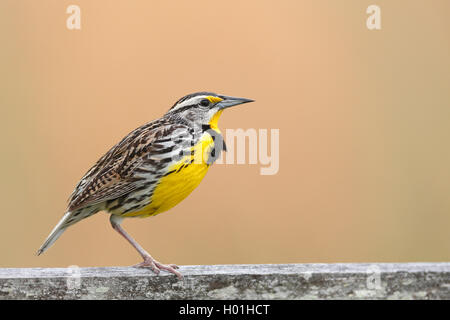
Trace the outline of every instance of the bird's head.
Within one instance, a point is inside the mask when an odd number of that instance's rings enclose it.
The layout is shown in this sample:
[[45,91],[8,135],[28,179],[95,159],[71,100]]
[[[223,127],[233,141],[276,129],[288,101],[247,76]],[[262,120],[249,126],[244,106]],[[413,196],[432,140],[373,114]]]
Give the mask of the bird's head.
[[254,101],[252,99],[240,98],[216,94],[209,92],[198,92],[187,95],[177,101],[167,113],[167,116],[189,122],[197,126],[205,125],[209,125],[212,127],[217,127],[217,122],[223,110],[230,107]]

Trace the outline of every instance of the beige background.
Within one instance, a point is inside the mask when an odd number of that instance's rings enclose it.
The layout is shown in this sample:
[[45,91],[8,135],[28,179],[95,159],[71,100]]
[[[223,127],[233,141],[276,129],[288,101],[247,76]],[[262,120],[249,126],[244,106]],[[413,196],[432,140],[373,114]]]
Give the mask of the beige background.
[[[187,93],[204,90],[256,99],[255,103],[226,111],[220,122],[220,128],[280,128],[280,172],[275,176],[260,176],[258,165],[215,165],[197,190],[176,208],[155,218],[128,220],[122,225],[155,257],[165,263],[201,264],[320,262],[450,261],[450,148],[450,40],[449,1],[332,1],[101,1],[3,0],[0,4],[0,28],[1,182],[0,267],[129,265],[140,261],[139,255],[110,227],[107,214],[100,213],[70,228],[43,257],[33,255],[65,210],[66,200],[78,180],[99,157],[133,128],[162,115],[177,99]],[[366,27],[366,6],[376,3],[382,8],[382,31],[369,31]],[[82,30],[73,32],[66,28],[67,5],[78,4],[82,11]]]

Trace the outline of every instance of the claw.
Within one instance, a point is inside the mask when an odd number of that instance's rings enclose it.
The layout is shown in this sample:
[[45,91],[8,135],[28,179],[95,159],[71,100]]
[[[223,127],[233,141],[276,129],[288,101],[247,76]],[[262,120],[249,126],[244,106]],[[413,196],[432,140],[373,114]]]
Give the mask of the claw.
[[144,268],[148,267],[152,269],[152,270],[155,274],[159,274],[161,270],[164,270],[175,275],[181,280],[182,276],[180,272],[179,272],[175,270],[180,268],[177,265],[173,264],[164,265],[157,261],[152,258],[147,258],[142,262],[133,266],[134,267],[140,268]]

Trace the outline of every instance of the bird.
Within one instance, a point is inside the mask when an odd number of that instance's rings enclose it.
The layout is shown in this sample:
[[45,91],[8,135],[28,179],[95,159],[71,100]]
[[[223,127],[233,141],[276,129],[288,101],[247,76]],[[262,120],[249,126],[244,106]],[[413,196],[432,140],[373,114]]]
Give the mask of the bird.
[[255,101],[254,100],[223,95],[205,91],[189,94],[181,98],[160,118],[149,122],[133,130],[101,157],[87,172],[78,183],[69,198],[66,212],[51,232],[37,252],[39,256],[52,245],[68,227],[101,211],[109,213],[111,226],[134,247],[144,260],[134,267],[149,268],[158,275],[163,270],[182,278],[178,265],[172,264],[163,264],[156,260],[129,235],[120,224],[126,218],[137,217],[141,218],[155,216],[172,208],[186,198],[202,181],[210,167],[226,148],[218,123],[219,118],[224,110],[230,107]]

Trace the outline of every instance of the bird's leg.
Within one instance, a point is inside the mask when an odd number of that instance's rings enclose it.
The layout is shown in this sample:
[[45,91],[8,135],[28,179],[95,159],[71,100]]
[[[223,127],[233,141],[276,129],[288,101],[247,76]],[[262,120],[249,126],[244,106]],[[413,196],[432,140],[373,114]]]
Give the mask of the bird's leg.
[[161,263],[156,260],[144,249],[123,229],[120,224],[122,218],[111,214],[111,219],[110,219],[112,227],[122,236],[137,250],[144,260],[142,263],[135,265],[135,267],[149,267],[157,274],[159,274],[160,270],[164,270],[176,275],[179,279],[183,279],[181,273],[175,270],[179,268],[178,266],[173,264],[165,265]]

